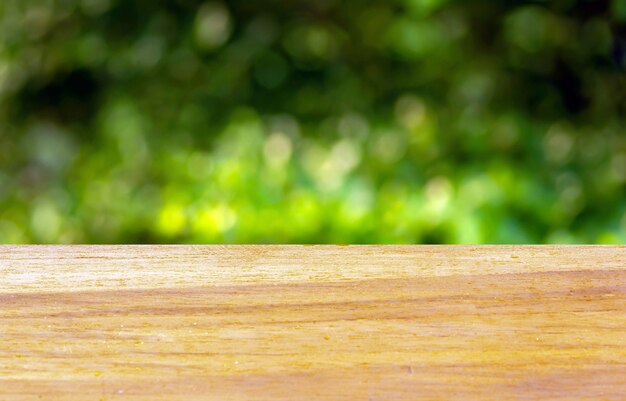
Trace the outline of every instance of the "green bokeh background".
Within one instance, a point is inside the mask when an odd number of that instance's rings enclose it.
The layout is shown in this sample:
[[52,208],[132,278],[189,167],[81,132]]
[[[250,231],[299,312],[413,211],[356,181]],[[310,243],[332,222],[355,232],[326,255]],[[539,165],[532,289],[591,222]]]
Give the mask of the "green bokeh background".
[[611,59],[611,28],[626,22],[626,1],[453,1],[449,0],[363,1],[318,0],[306,2],[285,0],[210,2],[185,0],[1,0],[0,5],[0,243],[404,243],[626,243],[626,75]]

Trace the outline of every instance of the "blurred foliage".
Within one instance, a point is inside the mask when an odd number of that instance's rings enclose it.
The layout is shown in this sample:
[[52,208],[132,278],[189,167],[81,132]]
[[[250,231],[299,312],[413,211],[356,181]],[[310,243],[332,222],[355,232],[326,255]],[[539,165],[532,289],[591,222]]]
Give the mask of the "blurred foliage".
[[230,1],[226,3],[183,0],[4,0],[0,1],[0,241],[12,243],[234,242],[335,243],[603,243],[626,242],[626,76],[612,59],[612,34],[626,23],[626,1],[497,1],[405,0]]

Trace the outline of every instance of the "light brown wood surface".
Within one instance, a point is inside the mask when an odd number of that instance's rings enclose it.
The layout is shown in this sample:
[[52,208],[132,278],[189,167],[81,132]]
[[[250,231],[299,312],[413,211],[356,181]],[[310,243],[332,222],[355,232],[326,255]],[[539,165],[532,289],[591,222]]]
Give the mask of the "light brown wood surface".
[[626,400],[626,247],[558,246],[0,246],[0,400],[466,400]]

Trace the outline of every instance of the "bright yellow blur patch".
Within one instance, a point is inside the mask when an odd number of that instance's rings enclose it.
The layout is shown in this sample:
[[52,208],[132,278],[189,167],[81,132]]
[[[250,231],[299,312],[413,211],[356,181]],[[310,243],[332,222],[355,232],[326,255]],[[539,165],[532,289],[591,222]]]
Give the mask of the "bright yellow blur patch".
[[186,217],[184,207],[178,204],[171,203],[165,205],[161,210],[158,219],[158,230],[163,234],[171,236],[181,233],[186,224]]

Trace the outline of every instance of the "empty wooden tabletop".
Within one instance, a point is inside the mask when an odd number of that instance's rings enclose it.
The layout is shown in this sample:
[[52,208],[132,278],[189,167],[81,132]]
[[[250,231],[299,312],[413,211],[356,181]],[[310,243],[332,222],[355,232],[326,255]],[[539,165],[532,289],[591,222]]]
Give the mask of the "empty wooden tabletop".
[[0,400],[400,400],[626,400],[626,246],[565,246],[0,246]]

